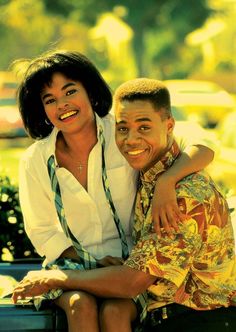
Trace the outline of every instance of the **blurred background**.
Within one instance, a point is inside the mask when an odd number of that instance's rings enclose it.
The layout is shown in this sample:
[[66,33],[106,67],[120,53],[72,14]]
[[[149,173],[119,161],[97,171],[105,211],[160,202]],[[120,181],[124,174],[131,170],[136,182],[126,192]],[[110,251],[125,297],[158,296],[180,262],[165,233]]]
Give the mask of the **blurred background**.
[[[2,251],[0,260],[11,260],[18,257],[35,257],[29,242],[17,254],[16,249],[24,234],[22,221],[17,203],[18,164],[22,151],[32,142],[25,133],[18,111],[15,97],[18,81],[11,69],[12,62],[20,58],[33,58],[50,49],[61,49],[76,50],[88,56],[96,65],[113,90],[126,79],[142,76],[164,80],[171,91],[173,112],[177,120],[200,124],[212,138],[219,143],[219,152],[209,170],[223,192],[229,197],[236,195],[235,171],[236,167],[236,56],[236,27],[235,23],[236,9],[236,0],[148,0],[144,1],[134,0],[85,0],[72,1],[68,0],[0,0],[0,152],[0,223],[6,225],[7,232],[11,226],[14,233],[14,240],[5,236],[0,237]],[[15,205],[12,209],[13,200]]]

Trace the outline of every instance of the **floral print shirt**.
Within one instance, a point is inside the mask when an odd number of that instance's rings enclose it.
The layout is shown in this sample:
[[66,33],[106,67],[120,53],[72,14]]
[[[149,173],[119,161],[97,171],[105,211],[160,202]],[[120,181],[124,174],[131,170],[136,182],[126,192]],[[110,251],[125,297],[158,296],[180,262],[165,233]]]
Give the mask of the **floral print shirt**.
[[163,232],[161,239],[152,231],[151,202],[156,181],[160,175],[172,165],[180,153],[177,143],[175,141],[172,146],[162,159],[146,172],[140,174],[140,184],[137,195],[133,236],[135,241],[135,245],[128,259],[125,264],[130,267],[148,273],[157,277],[155,283],[148,288],[148,311],[172,303],[178,303],[199,310],[208,310],[223,306],[236,305],[236,270],[233,231],[227,203],[218,190],[208,174],[204,172],[193,173],[179,181],[176,186],[177,200],[181,211],[185,214],[186,218],[179,226],[179,231],[174,233],[173,239],[169,237]]

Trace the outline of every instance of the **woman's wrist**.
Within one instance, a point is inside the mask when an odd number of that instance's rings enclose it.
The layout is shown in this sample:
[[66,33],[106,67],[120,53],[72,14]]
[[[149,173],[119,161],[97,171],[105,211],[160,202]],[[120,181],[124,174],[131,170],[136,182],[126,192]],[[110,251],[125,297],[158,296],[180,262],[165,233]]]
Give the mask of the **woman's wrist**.
[[56,270],[50,270],[49,272],[50,274],[47,280],[46,281],[47,286],[48,284],[49,289],[68,289],[67,280],[68,282],[68,275],[69,269],[68,271]]
[[179,180],[177,180],[175,175],[171,173],[167,173],[169,172],[167,170],[166,172],[159,176],[157,180],[156,184],[161,186],[163,184],[165,186],[167,185],[175,187],[176,183]]

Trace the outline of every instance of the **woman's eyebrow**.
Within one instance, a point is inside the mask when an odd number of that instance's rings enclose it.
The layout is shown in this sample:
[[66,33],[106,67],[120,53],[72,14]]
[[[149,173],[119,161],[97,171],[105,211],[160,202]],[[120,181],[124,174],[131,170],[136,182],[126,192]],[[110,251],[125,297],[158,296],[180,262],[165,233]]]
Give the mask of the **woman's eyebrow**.
[[70,82],[66,84],[62,87],[61,91],[62,90],[64,90],[69,87],[72,86],[76,85],[76,83],[72,82]]
[[[69,87],[72,86],[76,85],[76,83],[72,82],[70,82],[66,84],[60,89],[63,91]],[[50,93],[46,93],[44,94],[43,90],[41,94],[42,100],[43,100],[51,96],[53,95]]]

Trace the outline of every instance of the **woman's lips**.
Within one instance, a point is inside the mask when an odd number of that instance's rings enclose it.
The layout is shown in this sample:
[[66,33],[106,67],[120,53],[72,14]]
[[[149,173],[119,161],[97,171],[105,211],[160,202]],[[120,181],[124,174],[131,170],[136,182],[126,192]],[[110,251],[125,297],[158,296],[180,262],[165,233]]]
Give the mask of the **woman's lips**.
[[74,110],[73,111],[69,111],[59,116],[59,119],[62,120],[68,119],[68,118],[73,116],[77,114],[79,112]]

